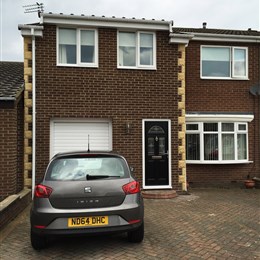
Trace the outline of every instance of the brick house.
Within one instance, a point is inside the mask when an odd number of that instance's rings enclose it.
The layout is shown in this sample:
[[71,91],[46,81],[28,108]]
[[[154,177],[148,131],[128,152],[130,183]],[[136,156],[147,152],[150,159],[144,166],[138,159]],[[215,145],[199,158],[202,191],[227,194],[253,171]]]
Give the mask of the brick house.
[[[240,35],[231,41],[234,31],[224,33],[207,31],[198,32],[194,29],[174,28],[172,22],[140,19],[113,18],[42,13],[39,25],[19,25],[25,44],[25,106],[28,105],[25,123],[25,177],[29,184],[31,174],[37,181],[41,178],[50,158],[57,152],[80,149],[103,150],[114,150],[123,154],[135,169],[135,174],[142,182],[143,190],[187,190],[187,179],[186,172],[188,168],[188,180],[195,183],[202,179],[206,182],[212,180],[211,174],[215,174],[219,182],[241,181],[243,176],[237,173],[236,168],[243,169],[244,174],[253,167],[259,169],[259,148],[254,144],[254,139],[259,142],[259,138],[252,135],[259,130],[257,125],[259,114],[257,107],[258,98],[249,94],[250,85],[259,84],[258,63],[260,32],[235,32]],[[247,72],[240,77],[240,70],[235,81],[229,74],[228,80],[211,77],[208,70],[200,76],[200,62],[204,66],[208,61],[211,45],[228,46],[223,49],[230,53],[238,51],[238,65]],[[227,88],[231,88],[230,92],[235,93],[235,97],[243,100],[246,96],[248,100],[244,107],[236,106],[238,100],[221,107],[218,106],[221,98],[215,99],[216,93],[211,95],[207,92],[214,87],[220,95]],[[239,154],[233,151],[234,155],[228,155],[228,166],[219,153],[215,144],[219,144],[224,133],[229,144],[234,144],[233,150],[237,149],[237,141],[242,147]],[[201,148],[196,147],[205,134],[201,132],[204,121],[208,123],[209,135],[207,149],[217,154],[213,162],[198,153],[204,154]],[[224,121],[227,132],[221,133],[218,129]],[[220,174],[224,169],[228,169],[228,177]],[[200,52],[205,53],[206,60],[201,61]],[[214,105],[210,107],[208,98],[214,99]],[[233,51],[233,43],[240,47]],[[213,69],[216,64],[205,65]],[[216,41],[214,37],[216,33],[220,37]],[[235,164],[235,172],[231,168],[233,164]],[[225,67],[228,61],[224,58]],[[236,43],[241,38],[241,43]],[[32,129],[28,127],[32,123]],[[224,43],[218,40],[223,39]]]
[[23,132],[24,134],[23,125],[24,120],[23,103],[24,99],[23,97],[24,83],[23,76],[24,78],[23,63],[21,62],[0,62],[0,122],[1,128],[0,151],[1,155],[0,160],[0,228],[15,217],[26,205],[26,191],[24,191],[23,168]]

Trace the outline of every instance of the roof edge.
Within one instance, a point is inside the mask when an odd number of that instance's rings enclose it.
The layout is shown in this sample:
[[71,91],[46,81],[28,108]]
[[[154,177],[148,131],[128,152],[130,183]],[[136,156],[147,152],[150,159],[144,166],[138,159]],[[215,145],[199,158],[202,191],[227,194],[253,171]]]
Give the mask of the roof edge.
[[192,40],[201,41],[228,41],[232,42],[236,41],[241,42],[254,42],[259,43],[260,41],[260,36],[242,35],[237,35],[223,34],[205,33],[199,33],[193,32],[194,36]]
[[21,30],[21,35],[24,36],[37,36],[41,37],[43,36],[43,32],[42,32],[44,28],[42,25],[29,25],[19,24],[18,27],[19,30]]
[[101,16],[103,17],[95,16],[75,15],[73,14],[69,15],[61,14],[45,13],[41,13],[41,24],[73,25],[83,26],[85,25],[99,27],[127,28],[145,29],[156,30],[169,30],[169,25],[173,21],[157,20],[153,19],[151,20],[141,19],[129,18],[121,17],[123,18],[109,17]]

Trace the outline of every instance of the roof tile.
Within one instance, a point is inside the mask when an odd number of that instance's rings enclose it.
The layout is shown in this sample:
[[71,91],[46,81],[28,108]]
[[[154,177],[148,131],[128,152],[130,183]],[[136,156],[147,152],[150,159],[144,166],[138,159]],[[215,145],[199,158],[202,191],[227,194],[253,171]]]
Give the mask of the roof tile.
[[5,100],[16,99],[19,94],[23,88],[24,86],[24,66],[22,62],[0,62],[0,99]]

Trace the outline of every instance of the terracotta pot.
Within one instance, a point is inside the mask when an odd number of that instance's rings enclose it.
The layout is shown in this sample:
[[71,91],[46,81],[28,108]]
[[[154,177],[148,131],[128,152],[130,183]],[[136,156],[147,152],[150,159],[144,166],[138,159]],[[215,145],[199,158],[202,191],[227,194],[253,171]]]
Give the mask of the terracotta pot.
[[255,181],[251,180],[245,180],[244,183],[246,188],[249,189],[256,187],[255,186]]

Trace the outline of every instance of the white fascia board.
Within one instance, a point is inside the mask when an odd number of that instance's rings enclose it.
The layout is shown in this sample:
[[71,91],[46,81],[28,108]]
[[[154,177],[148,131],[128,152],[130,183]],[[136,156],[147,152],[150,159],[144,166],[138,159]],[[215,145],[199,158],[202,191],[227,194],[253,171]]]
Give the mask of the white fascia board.
[[197,41],[206,41],[225,42],[239,42],[256,43],[260,43],[260,36],[256,36],[240,35],[234,35],[220,34],[216,34],[198,33],[194,33],[194,38],[193,36],[192,40]]
[[96,27],[94,28],[101,27],[110,28],[127,29],[150,30],[162,30],[169,31],[169,27],[170,21],[146,20],[140,19],[112,18],[89,16],[64,15],[58,14],[43,14],[41,18],[41,24],[55,24],[61,26],[61,25],[74,26],[81,26]]
[[21,35],[24,36],[31,36],[42,37],[43,35],[43,31],[44,27],[43,26],[29,25],[18,25],[18,29],[21,30]]
[[185,115],[186,121],[187,122],[250,122],[254,119],[254,115],[248,114],[187,114]]

